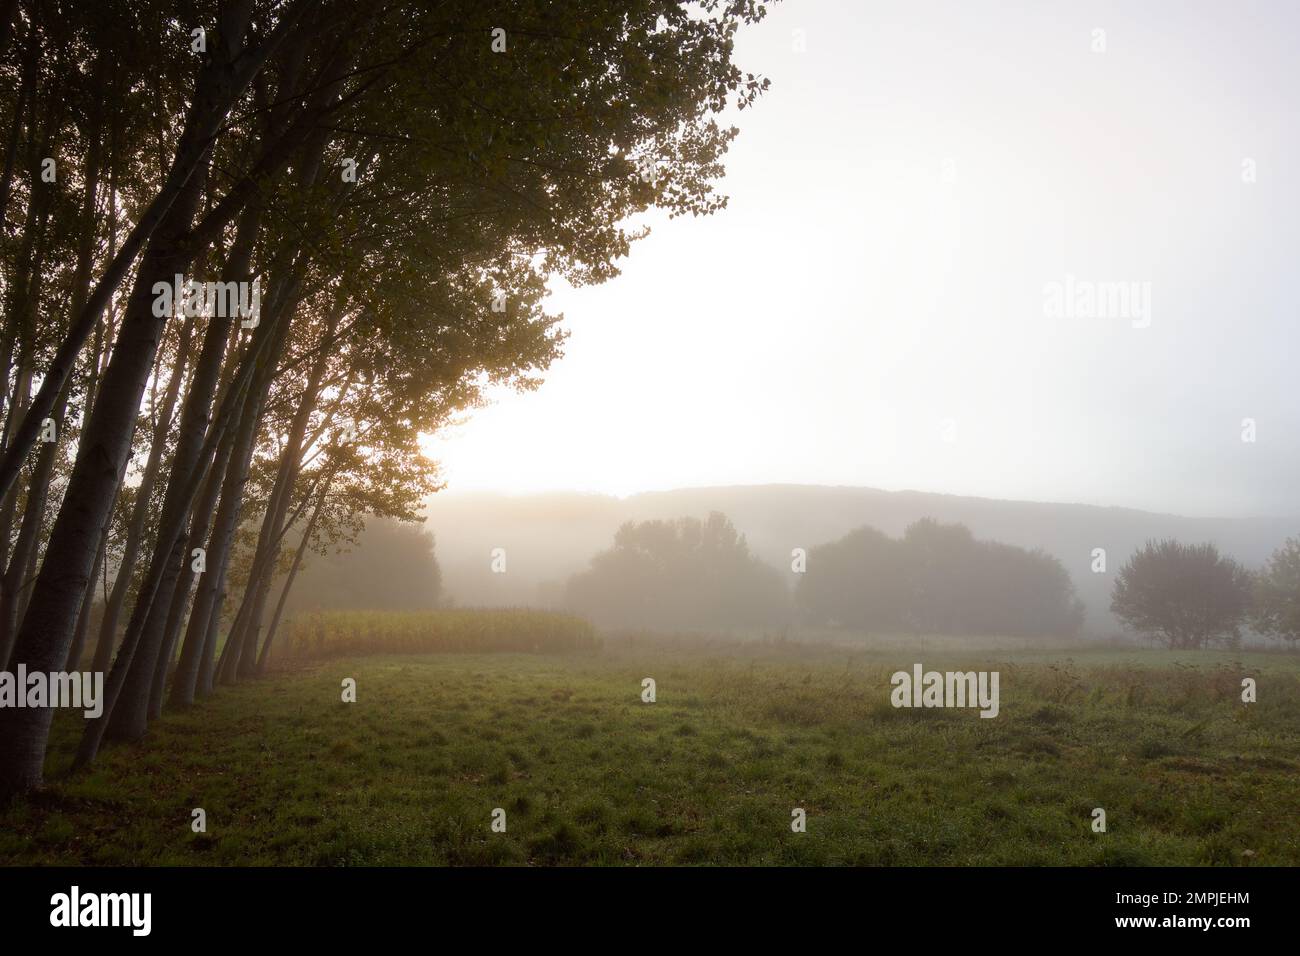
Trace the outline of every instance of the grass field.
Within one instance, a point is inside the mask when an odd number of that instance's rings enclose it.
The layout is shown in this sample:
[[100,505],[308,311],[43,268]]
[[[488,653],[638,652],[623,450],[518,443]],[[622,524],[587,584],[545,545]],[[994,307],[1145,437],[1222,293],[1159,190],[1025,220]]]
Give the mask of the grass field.
[[[75,714],[59,714],[46,793],[0,808],[0,861],[12,864],[859,864],[1300,865],[1300,659],[1296,655],[1107,649],[1033,651],[936,641],[921,649],[712,643],[642,641],[573,654],[459,653],[290,660],[262,680],[226,689],[187,713],[165,716],[142,745],[113,747],[86,775],[64,776],[81,722]],[[889,674],[918,661],[933,669],[992,669],[1001,673],[1001,715],[981,720],[974,710],[900,710],[889,706]],[[1258,680],[1258,703],[1240,702],[1241,675]],[[206,810],[207,833],[191,832],[191,810]],[[641,702],[641,680],[657,681],[657,702]],[[341,702],[341,681],[357,682],[357,702]],[[791,832],[791,811],[807,812],[807,832]],[[1105,808],[1107,833],[1090,828],[1093,808]],[[490,830],[493,809],[506,810],[506,833]]]

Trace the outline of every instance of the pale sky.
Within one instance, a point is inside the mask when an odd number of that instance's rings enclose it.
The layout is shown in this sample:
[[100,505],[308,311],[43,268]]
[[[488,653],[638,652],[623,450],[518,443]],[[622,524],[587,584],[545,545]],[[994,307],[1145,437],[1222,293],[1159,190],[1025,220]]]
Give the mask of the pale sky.
[[[507,394],[427,445],[454,491],[582,490],[619,494],[687,486],[784,482],[852,485],[1136,507],[1201,515],[1296,514],[1300,479],[1300,385],[1295,277],[1299,235],[1300,4],[1226,2],[1060,3],[786,0],[738,40],[738,64],[773,81],[756,108],[733,117],[742,131],[727,160],[729,209],[708,219],[649,219],[654,232],[634,247],[621,276],[600,287],[572,290],[557,282],[548,307],[564,313],[572,337],[539,391]],[[1089,313],[1087,305],[1049,315],[1047,286],[1112,283],[1150,294],[1147,318]]]

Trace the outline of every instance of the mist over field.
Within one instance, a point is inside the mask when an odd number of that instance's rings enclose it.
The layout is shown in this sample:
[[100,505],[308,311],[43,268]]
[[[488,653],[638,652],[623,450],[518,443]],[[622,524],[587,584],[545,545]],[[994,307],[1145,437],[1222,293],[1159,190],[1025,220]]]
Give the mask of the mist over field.
[[[1300,518],[1196,518],[1111,507],[998,500],[907,491],[890,492],[866,488],[773,485],[686,489],[642,493],[621,498],[592,494],[541,493],[530,495],[446,492],[427,500],[425,528],[435,534],[444,593],[466,605],[522,604],[553,607],[563,605],[563,583],[608,544],[621,523],[721,511],[733,521],[758,557],[783,573],[788,586],[797,579],[789,570],[791,548],[823,544],[865,525],[897,537],[912,522],[925,518],[964,524],[977,536],[1029,548],[1039,548],[1061,560],[1088,612],[1082,630],[1087,637],[1114,636],[1122,628],[1109,609],[1114,572],[1122,560],[1148,540],[1168,537],[1212,543],[1247,566],[1260,566],[1300,523]],[[511,558],[509,574],[493,574],[489,554],[494,547],[506,547]],[[1110,573],[1094,573],[1092,550],[1104,546],[1111,557]]]

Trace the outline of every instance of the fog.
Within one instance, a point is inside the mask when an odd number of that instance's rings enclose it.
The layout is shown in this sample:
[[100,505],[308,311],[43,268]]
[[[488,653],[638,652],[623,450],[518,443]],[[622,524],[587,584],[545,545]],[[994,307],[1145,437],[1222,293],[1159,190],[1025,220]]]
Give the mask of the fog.
[[[563,607],[563,590],[570,576],[586,568],[593,555],[609,546],[622,523],[724,513],[745,537],[754,555],[781,571],[785,586],[793,588],[799,576],[791,570],[791,551],[826,544],[859,527],[871,527],[898,538],[911,523],[926,518],[964,525],[980,538],[1044,551],[1061,561],[1086,609],[1082,634],[1107,638],[1120,630],[1109,609],[1115,571],[1148,539],[1170,537],[1195,542],[1208,541],[1249,567],[1259,566],[1300,527],[1300,517],[1195,518],[1129,509],[1014,501],[857,488],[783,485],[686,489],[618,498],[598,495],[548,494],[513,496],[487,493],[434,495],[428,502],[426,527],[436,535],[444,589],[458,603],[470,605],[526,604]],[[505,573],[493,572],[492,551],[503,548],[507,559]],[[1094,548],[1106,550],[1106,570],[1095,571]]]
[[[854,486],[1048,502],[1075,502],[1210,517],[1291,514],[1300,477],[1292,261],[1300,242],[1300,186],[1288,170],[1300,144],[1294,117],[1296,7],[1282,4],[1257,17],[1228,3],[1182,2],[1002,5],[911,1],[782,3],[736,41],[742,61],[774,82],[757,108],[732,115],[742,130],[728,157],[726,214],[704,220],[649,218],[652,234],[634,247],[617,282],[576,290],[555,282],[551,305],[566,314],[566,354],[535,393],[495,392],[496,403],[428,444],[454,491],[585,491],[619,495],[679,488],[780,483]],[[1133,290],[1133,310],[1106,309],[1106,291]]]

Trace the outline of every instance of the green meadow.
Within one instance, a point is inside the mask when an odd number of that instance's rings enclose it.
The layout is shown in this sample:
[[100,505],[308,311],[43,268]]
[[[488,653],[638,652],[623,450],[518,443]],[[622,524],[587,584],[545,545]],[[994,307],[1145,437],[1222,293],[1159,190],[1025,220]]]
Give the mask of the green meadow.
[[[166,714],[140,744],[109,747],[87,774],[66,774],[82,719],[66,712],[57,719],[45,791],[0,809],[0,861],[11,864],[278,865],[1266,865],[1300,865],[1300,658],[1291,653],[1174,652],[1116,647],[1028,649],[1009,642],[935,641],[800,643],[770,640],[610,639],[576,650],[357,654],[348,640],[330,652],[301,632],[266,677],[219,691],[187,712]],[[890,674],[918,662],[927,669],[999,671],[1000,716],[982,720],[973,709],[895,709],[889,702]],[[1241,702],[1242,677],[1257,681],[1258,702]],[[206,833],[191,828],[195,807],[206,811]],[[342,701],[344,679],[356,680],[356,702]],[[1093,810],[1105,809],[1106,832],[1093,832]],[[645,677],[655,680],[656,701],[641,700]],[[796,807],[806,813],[806,832],[791,830]],[[491,827],[497,809],[504,811],[504,833]]]

